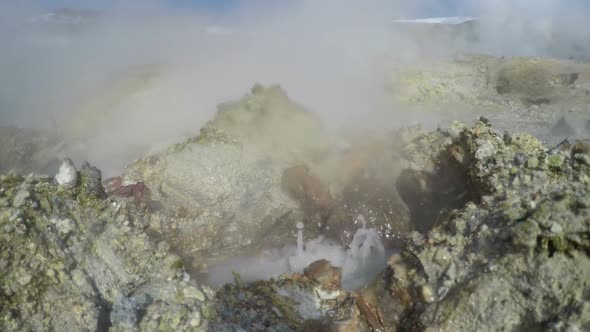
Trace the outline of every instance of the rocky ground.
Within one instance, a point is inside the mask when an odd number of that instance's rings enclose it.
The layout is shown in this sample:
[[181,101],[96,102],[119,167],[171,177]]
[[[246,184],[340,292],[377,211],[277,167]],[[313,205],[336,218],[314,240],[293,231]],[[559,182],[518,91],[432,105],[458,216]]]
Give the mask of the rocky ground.
[[[215,117],[201,129],[200,135],[131,163],[119,177],[103,179],[99,170],[86,163],[76,166],[66,158],[68,148],[46,134],[30,135],[18,129],[2,129],[0,133],[17,143],[2,147],[0,189],[0,330],[137,331],[166,330],[223,331],[590,331],[590,140],[590,108],[590,68],[588,64],[544,59],[505,59],[475,56],[398,72],[388,89],[394,118],[402,108],[417,119],[429,113],[441,126],[429,132],[417,126],[404,126],[379,136],[345,140],[329,135],[319,118],[289,98],[279,86],[255,86],[243,99],[221,105]],[[262,250],[295,242],[298,223],[303,223],[307,238],[322,235],[343,246],[350,246],[359,213],[377,232],[391,256],[385,269],[372,282],[352,292],[342,289],[342,270],[325,260],[315,261],[300,274],[287,274],[268,280],[250,281],[234,273],[234,282],[213,290],[204,284],[210,265],[238,255],[258,255]],[[51,176],[23,175],[47,170]]]
[[394,115],[426,122],[435,122],[443,126],[448,126],[452,120],[471,122],[484,114],[498,129],[519,132],[528,132],[550,144],[556,144],[566,137],[577,138],[587,137],[590,132],[590,65],[586,62],[540,58],[501,58],[479,55],[472,55],[459,58],[440,60],[433,60],[413,66],[405,66],[392,70],[391,79],[388,85],[388,101],[392,108],[401,110]]

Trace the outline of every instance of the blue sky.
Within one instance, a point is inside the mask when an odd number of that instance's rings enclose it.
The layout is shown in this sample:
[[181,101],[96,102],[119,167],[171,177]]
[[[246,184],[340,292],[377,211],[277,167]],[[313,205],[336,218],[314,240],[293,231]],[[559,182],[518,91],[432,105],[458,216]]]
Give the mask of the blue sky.
[[[64,7],[71,8],[98,9],[106,7],[115,2],[114,0],[37,0],[45,8],[49,8],[47,9]],[[186,8],[197,8],[218,9],[222,10],[233,5],[239,1],[237,0],[165,0],[160,2],[162,2],[173,8],[177,7]]]
[[[169,7],[175,9],[204,9],[218,11],[222,12],[231,8],[237,4],[240,0],[158,0]],[[415,3],[424,3],[421,14],[426,16],[431,15],[435,16],[454,15],[463,15],[460,9],[460,4],[468,0],[445,0],[431,1],[409,0]],[[63,7],[85,9],[104,9],[118,0],[37,0],[45,9],[50,9]],[[269,4],[273,2],[276,4],[277,0],[271,1],[269,0]]]

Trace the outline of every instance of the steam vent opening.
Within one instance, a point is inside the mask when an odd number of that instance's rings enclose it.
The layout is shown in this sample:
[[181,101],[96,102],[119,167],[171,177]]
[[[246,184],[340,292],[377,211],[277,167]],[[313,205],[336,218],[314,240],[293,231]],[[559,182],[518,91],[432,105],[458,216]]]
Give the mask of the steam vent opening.
[[456,163],[444,157],[438,158],[441,162],[436,165],[433,172],[408,169],[402,171],[396,182],[396,186],[402,199],[409,209],[411,223],[415,230],[424,234],[437,224],[439,220],[444,219],[444,215],[455,209],[461,209],[469,202],[477,203],[480,199],[479,195],[473,190],[473,186],[467,177],[466,170]]

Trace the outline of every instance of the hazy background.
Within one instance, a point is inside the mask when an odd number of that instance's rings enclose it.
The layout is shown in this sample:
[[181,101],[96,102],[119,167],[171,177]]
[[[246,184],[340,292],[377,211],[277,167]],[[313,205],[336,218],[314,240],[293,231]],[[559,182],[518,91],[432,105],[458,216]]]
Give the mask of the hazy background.
[[[183,135],[196,134],[202,124],[214,115],[216,104],[245,94],[255,82],[281,84],[293,98],[315,111],[330,124],[345,124],[385,107],[381,102],[387,65],[394,58],[415,61],[428,54],[451,54],[461,50],[480,51],[503,55],[568,56],[573,48],[586,55],[590,39],[590,7],[584,0],[558,1],[554,0],[406,1],[303,0],[139,1],[46,0],[42,1],[5,1],[0,4],[0,125],[14,125],[26,127],[48,127],[71,139],[80,139],[86,158],[113,173],[151,147],[171,143]],[[448,51],[434,40],[409,41],[392,28],[391,20],[468,14],[480,18],[478,42]],[[93,12],[83,13],[81,22],[47,23],[44,14],[63,7]]]

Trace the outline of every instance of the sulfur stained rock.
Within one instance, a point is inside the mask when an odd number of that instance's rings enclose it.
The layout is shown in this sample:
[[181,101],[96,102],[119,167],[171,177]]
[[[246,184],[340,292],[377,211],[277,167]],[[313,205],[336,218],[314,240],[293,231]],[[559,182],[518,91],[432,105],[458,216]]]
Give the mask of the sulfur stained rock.
[[156,230],[183,254],[193,257],[233,255],[263,245],[284,245],[302,216],[301,202],[309,209],[328,210],[331,198],[328,191],[314,183],[313,177],[303,177],[305,190],[302,202],[292,198],[282,188],[283,170],[303,162],[312,169],[324,151],[329,150],[331,143],[320,120],[313,114],[291,100],[279,86],[257,87],[238,101],[221,104],[215,117],[202,128],[199,136],[173,146],[160,153],[136,161],[128,167],[123,177],[125,183],[144,183],[150,190],[150,196],[159,213],[167,217],[176,216]]
[[0,199],[13,200],[18,194],[17,188],[26,186],[32,199],[43,202],[40,209],[28,203],[18,207],[0,206],[0,308],[0,331],[52,330],[65,331],[99,330],[124,331],[180,330],[207,331],[207,322],[201,319],[195,327],[194,320],[202,305],[207,305],[202,297],[190,295],[200,291],[198,285],[189,279],[181,264],[169,264],[167,260],[170,256],[169,247],[155,245],[142,228],[144,212],[116,199],[97,195],[98,172],[88,166],[88,171],[81,172],[80,181],[75,187],[65,190],[48,177],[8,175],[0,177]]
[[[402,252],[390,259],[389,267],[373,287],[387,327],[392,329],[475,330],[511,330],[522,331],[547,328],[563,321],[583,329],[590,326],[590,317],[583,308],[588,307],[588,299],[574,294],[585,294],[590,288],[590,266],[588,233],[590,212],[580,198],[590,195],[587,179],[590,169],[572,155],[575,145],[563,146],[557,161],[539,141],[527,134],[516,135],[508,142],[483,120],[471,128],[462,127],[458,135],[444,131],[427,134],[408,147],[405,155],[409,158],[412,171],[420,170],[426,177],[426,192],[433,175],[442,171],[431,165],[453,166],[463,170],[461,181],[476,199],[460,207],[441,212],[433,228],[424,234],[414,233],[407,237]],[[523,161],[534,159],[538,162],[532,167]],[[423,146],[422,142],[444,142]],[[494,153],[480,153],[482,148]]]

